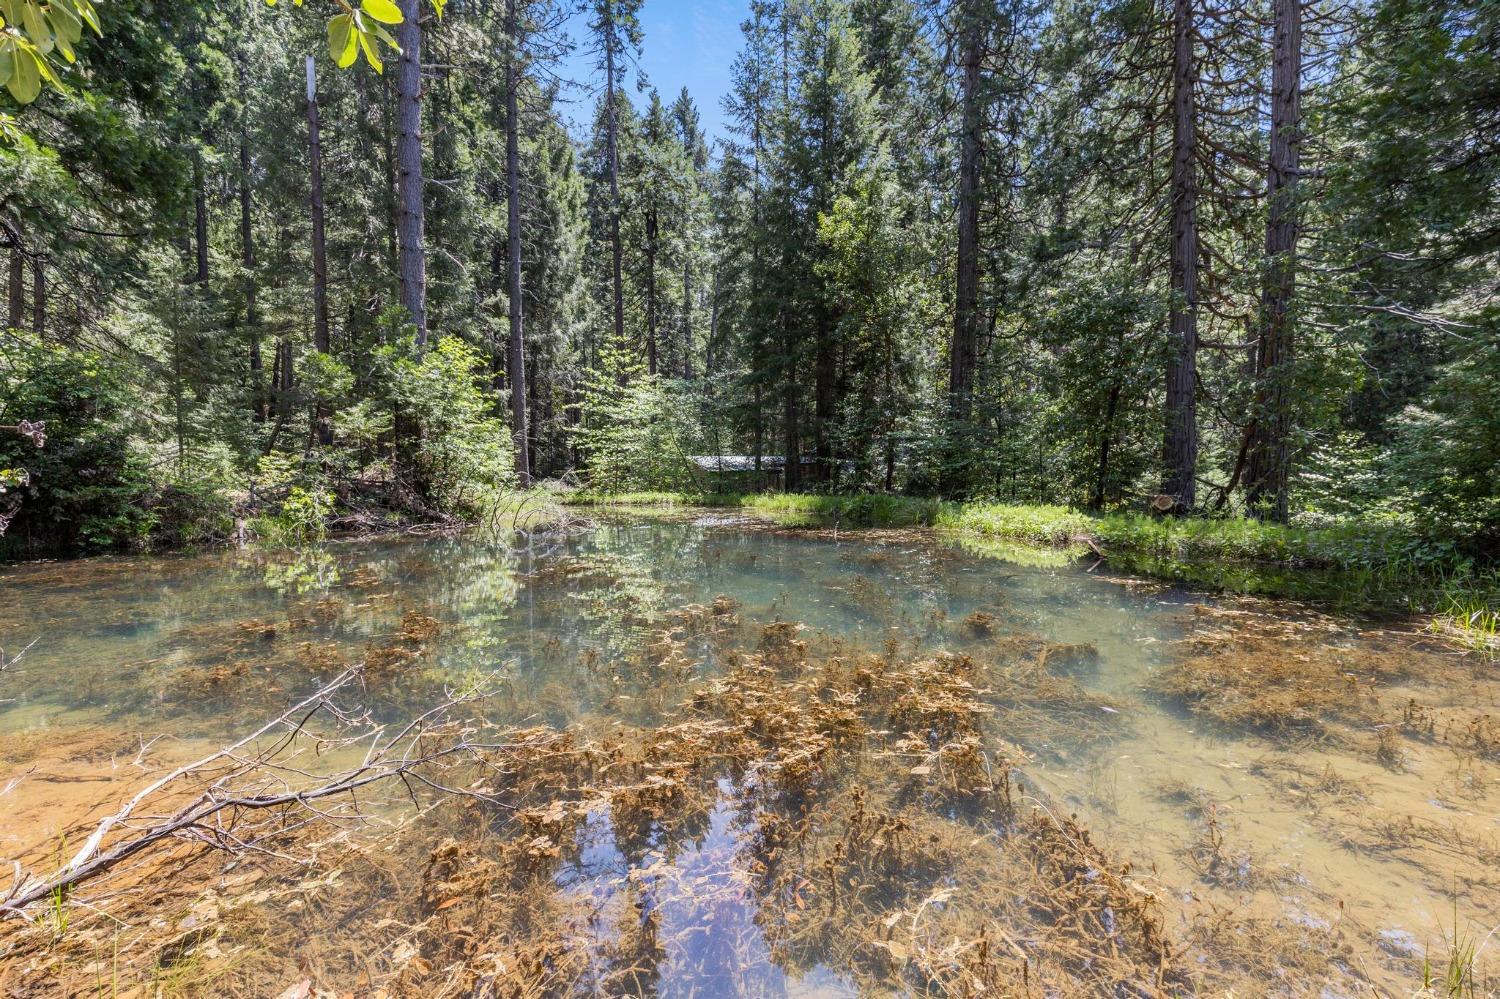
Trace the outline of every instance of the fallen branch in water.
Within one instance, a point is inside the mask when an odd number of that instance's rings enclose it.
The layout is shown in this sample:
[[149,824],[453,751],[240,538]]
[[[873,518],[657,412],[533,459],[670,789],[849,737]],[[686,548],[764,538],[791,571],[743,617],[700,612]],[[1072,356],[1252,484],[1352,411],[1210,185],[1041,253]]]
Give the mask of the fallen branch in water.
[[[481,792],[445,786],[435,774],[421,772],[449,758],[491,748],[466,739],[471,729],[459,729],[453,741],[434,741],[441,731],[452,731],[451,709],[478,697],[474,691],[453,695],[388,734],[389,725],[341,708],[332,697],[364,676],[362,665],[347,668],[328,683],[242,739],[167,774],[140,790],[116,812],[102,820],[73,857],[48,877],[23,873],[18,862],[14,887],[0,903],[0,917],[23,916],[30,905],[65,895],[81,882],[100,877],[140,852],[169,839],[191,840],[232,853],[262,851],[261,840],[288,830],[285,822],[243,823],[245,814],[287,808],[306,811],[305,820],[334,823],[361,818],[361,805],[354,792],[380,782],[400,780],[411,796],[417,784],[443,793],[475,797],[495,803]],[[338,771],[319,773],[293,765],[306,747],[298,744],[309,740],[317,757],[366,745],[361,761]],[[207,785],[169,814],[140,818],[143,808],[191,782]],[[308,727],[319,714],[330,718],[338,732],[319,736]],[[342,796],[347,799],[332,809],[313,803]],[[129,829],[129,836],[107,843],[112,831]],[[259,745],[268,735],[280,732],[269,744]]]

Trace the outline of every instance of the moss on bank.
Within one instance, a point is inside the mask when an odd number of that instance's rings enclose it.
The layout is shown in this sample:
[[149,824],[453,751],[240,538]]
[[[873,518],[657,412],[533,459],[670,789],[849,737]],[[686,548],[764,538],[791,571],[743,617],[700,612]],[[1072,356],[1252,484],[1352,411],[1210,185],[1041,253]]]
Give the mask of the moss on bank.
[[1114,567],[1213,589],[1330,602],[1348,608],[1399,610],[1439,615],[1445,626],[1481,643],[1493,639],[1500,616],[1500,569],[1477,565],[1447,545],[1423,537],[1396,520],[1353,520],[1325,527],[1294,527],[1242,518],[1165,518],[1133,513],[1092,514],[1059,506],[950,502],[927,498],[881,495],[629,493],[605,494],[578,492],[562,498],[566,504],[586,506],[731,507],[766,516],[788,525],[863,527],[931,526],[973,549],[1009,558],[1028,547],[1048,551],[1051,559],[1033,551],[1018,561],[1057,563],[1057,558],[1103,558]]

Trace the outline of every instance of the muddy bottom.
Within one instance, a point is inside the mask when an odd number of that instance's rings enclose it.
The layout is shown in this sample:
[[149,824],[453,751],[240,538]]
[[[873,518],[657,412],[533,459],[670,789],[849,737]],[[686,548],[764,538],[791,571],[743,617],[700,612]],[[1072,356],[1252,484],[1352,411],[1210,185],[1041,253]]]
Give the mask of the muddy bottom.
[[[1500,947],[1500,687],[1495,666],[1400,625],[1333,619],[1291,604],[1205,598],[1150,582],[963,553],[925,532],[786,533],[743,521],[617,521],[519,553],[454,538],[334,547],[297,556],[225,554],[24,566],[8,570],[0,647],[30,649],[0,680],[0,854],[18,864],[10,897],[66,868],[95,829],[152,782],[240,737],[332,681],[328,705],[148,794],[102,834],[93,855],[108,853],[206,801],[239,800],[78,883],[57,888],[0,923],[0,995],[543,996],[1144,995],[1494,995]],[[422,763],[343,795],[271,802],[271,790],[305,792],[355,770],[437,704],[401,749]]]

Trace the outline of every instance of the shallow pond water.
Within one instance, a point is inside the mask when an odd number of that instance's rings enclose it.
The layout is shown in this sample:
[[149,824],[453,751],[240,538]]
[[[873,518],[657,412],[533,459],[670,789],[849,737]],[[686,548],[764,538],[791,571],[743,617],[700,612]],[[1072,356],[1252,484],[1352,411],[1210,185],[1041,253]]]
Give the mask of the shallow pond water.
[[[132,760],[165,733],[188,748],[227,740],[316,687],[332,663],[358,660],[400,635],[420,634],[426,684],[377,698],[372,710],[399,719],[439,687],[497,675],[484,715],[493,724],[607,732],[611,725],[660,726],[683,718],[684,698],[738,662],[762,626],[794,621],[815,655],[839,661],[872,654],[911,662],[952,652],[987,663],[972,689],[983,702],[1001,679],[1029,685],[1026,699],[989,696],[983,732],[1026,753],[1014,771],[1048,815],[1068,813],[1157,900],[1187,976],[1169,991],[1192,990],[1192,981],[1238,984],[1244,994],[1400,995],[1443,973],[1456,944],[1476,950],[1470,977],[1482,995],[1500,943],[1488,935],[1500,919],[1500,707],[1493,665],[1459,656],[1397,626],[1332,619],[1295,605],[1215,599],[1087,565],[1041,568],[968,553],[926,532],[797,532],[712,514],[651,517],[618,514],[590,529],[518,550],[451,536],[337,544],[304,555],[228,552],[26,565],[1,570],[0,643],[7,655],[34,643],[0,683],[0,786],[12,803],[0,820],[0,854],[19,855],[77,820],[116,789],[87,786],[96,769],[129,780]],[[833,939],[788,943],[769,922],[765,899],[744,887],[762,875],[745,845],[768,837],[764,815],[745,803],[754,778],[738,773],[712,777],[706,802],[687,832],[653,828],[627,848],[608,808],[582,809],[549,877],[566,899],[593,913],[575,944],[590,955],[576,973],[582,991],[694,995],[851,995],[872,989]],[[650,969],[625,980],[602,955],[619,951],[620,920],[604,916],[627,901],[651,928]],[[728,638],[678,626],[684,606],[737,621]],[[675,627],[667,667],[642,668],[642,646]],[[957,882],[938,879],[911,921],[947,905]],[[1259,677],[1285,695],[1257,702]],[[785,912],[805,904],[794,878]],[[65,795],[90,807],[58,808]]]

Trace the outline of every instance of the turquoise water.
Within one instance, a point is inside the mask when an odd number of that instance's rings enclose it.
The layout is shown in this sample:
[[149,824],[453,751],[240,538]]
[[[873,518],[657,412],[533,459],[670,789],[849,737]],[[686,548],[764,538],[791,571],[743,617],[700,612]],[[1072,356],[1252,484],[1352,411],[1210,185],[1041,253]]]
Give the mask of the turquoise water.
[[[480,675],[499,684],[484,710],[497,724],[658,723],[690,687],[720,669],[713,643],[686,635],[679,671],[668,686],[636,670],[642,643],[672,624],[684,606],[722,603],[748,625],[793,620],[826,649],[957,650],[1012,634],[1076,648],[1063,668],[1090,695],[1086,703],[1055,705],[1077,724],[1027,727],[1022,716],[1002,716],[999,734],[1032,754],[1024,775],[1054,806],[1071,810],[1172,902],[1179,931],[1208,914],[1229,910],[1348,936],[1364,956],[1355,980],[1387,991],[1418,976],[1422,955],[1439,952],[1454,931],[1480,936],[1500,917],[1500,897],[1469,877],[1486,837],[1500,837],[1491,786],[1500,786],[1494,761],[1413,743],[1400,769],[1344,744],[1275,741],[1253,732],[1224,731],[1161,701],[1147,689],[1153,673],[1185,653],[1185,638],[1233,632],[1239,620],[1308,621],[1306,642],[1339,643],[1354,655],[1389,643],[1373,624],[1322,619],[1298,606],[1226,601],[1083,564],[1045,569],[968,553],[923,530],[832,534],[784,530],[712,512],[663,518],[621,514],[565,536],[535,538],[523,549],[449,536],[335,543],[305,554],[224,551],[13,566],[0,571],[0,649],[25,655],[0,678],[0,737],[108,729],[143,744],[161,734],[212,742],[235,737],[316,687],[335,669],[402,640],[425,649],[420,677],[372,703],[395,719],[429,703],[435,692]],[[605,904],[627,873],[648,867],[643,898],[658,898],[664,935],[679,941],[657,968],[659,995],[845,995],[853,988],[838,968],[781,969],[762,940],[753,901],[737,891],[747,830],[728,786],[693,842],[669,858],[622,855],[604,814],[591,817],[557,879],[564,889]],[[1418,686],[1390,693],[1393,705],[1414,696],[1440,710],[1497,704],[1491,683],[1453,691]],[[1384,817],[1455,831],[1447,843],[1411,837],[1399,848],[1372,848],[1369,824]],[[1322,802],[1309,792],[1307,775],[1334,775],[1363,791],[1356,805]],[[1201,845],[1213,835],[1235,875],[1204,877]],[[720,898],[706,932],[690,932],[706,895]],[[684,908],[670,886],[687,882],[701,896]]]
[[471,670],[500,670],[538,703],[517,694],[519,715],[559,723],[597,706],[588,700],[596,685],[577,683],[585,660],[594,672],[618,664],[646,629],[674,608],[727,595],[749,621],[794,620],[815,631],[875,647],[891,639],[926,647],[942,646],[960,619],[977,610],[997,617],[1009,629],[1035,631],[1056,642],[1093,642],[1107,666],[1094,679],[1103,690],[1129,691],[1154,660],[1153,646],[1180,631],[1171,620],[1189,595],[1166,588],[1142,594],[1076,569],[1036,569],[976,557],[919,535],[829,540],[705,517],[697,520],[614,524],[519,551],[451,537],[333,544],[309,556],[223,551],[145,558],[109,558],[15,566],[0,573],[7,600],[0,621],[0,646],[12,652],[34,642],[8,679],[6,704],[0,705],[0,732],[81,720],[109,720],[147,727],[169,718],[213,738],[234,735],[243,720],[231,695],[203,704],[186,682],[218,666],[272,674],[284,701],[315,688],[316,679],[298,668],[310,645],[357,658],[369,644],[398,632],[407,611],[431,615],[445,626],[433,647],[438,667],[456,678]]

